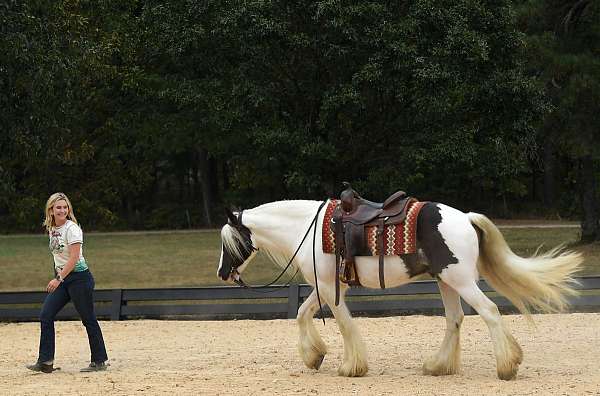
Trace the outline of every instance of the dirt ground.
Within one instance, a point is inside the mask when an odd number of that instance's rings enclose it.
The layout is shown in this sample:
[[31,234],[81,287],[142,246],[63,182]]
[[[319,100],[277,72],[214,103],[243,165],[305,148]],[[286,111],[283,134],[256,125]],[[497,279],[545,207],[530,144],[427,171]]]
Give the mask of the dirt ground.
[[87,364],[89,353],[85,331],[79,322],[57,322],[57,354],[55,364],[62,369],[52,374],[31,373],[23,366],[36,360],[39,331],[37,323],[0,324],[0,395],[262,395],[506,395],[600,395],[600,314],[589,314],[535,315],[537,329],[530,328],[522,316],[508,314],[505,318],[524,351],[524,360],[516,380],[507,382],[497,379],[492,348],[486,326],[478,316],[466,317],[462,329],[462,372],[458,375],[439,377],[424,376],[420,370],[424,358],[435,351],[442,339],[445,325],[444,318],[419,316],[356,319],[367,345],[370,369],[366,378],[347,378],[336,376],[343,352],[341,335],[333,319],[328,319],[326,326],[314,321],[330,350],[319,372],[306,368],[296,351],[298,328],[294,320],[249,321],[141,321],[102,322],[111,365],[107,372],[79,373],[79,368]]

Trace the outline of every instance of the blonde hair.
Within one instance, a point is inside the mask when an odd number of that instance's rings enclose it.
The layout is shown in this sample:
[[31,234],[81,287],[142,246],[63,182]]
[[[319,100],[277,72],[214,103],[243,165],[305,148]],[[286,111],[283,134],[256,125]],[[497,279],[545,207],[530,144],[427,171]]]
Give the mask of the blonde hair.
[[47,231],[49,231],[56,226],[56,225],[53,213],[53,208],[56,202],[60,200],[64,200],[67,203],[68,209],[67,219],[77,223],[76,217],[75,217],[72,205],[66,194],[59,192],[53,194],[48,198],[45,209],[45,219],[43,223]]

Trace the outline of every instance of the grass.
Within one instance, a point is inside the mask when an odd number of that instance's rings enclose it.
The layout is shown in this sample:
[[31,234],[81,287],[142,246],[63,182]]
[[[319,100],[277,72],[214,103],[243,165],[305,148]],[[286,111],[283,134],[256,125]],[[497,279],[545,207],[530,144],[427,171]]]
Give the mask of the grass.
[[[188,232],[145,233],[87,233],[84,237],[84,254],[96,281],[96,289],[122,288],[150,288],[222,285],[216,274],[220,253],[220,236],[218,231],[194,231]],[[3,275],[0,279],[0,291],[27,290],[43,290],[52,275],[52,259],[48,249],[48,238],[44,235],[18,235],[16,236],[0,236],[0,268]],[[267,282],[276,269],[275,265],[260,256],[246,276],[249,282]]]
[[[94,275],[97,289],[132,288],[192,287],[224,284],[216,277],[220,251],[220,239],[218,231],[201,231],[152,233],[85,233],[84,254]],[[48,248],[48,238],[44,235],[16,235],[12,236],[0,236],[0,291],[18,291],[43,290],[52,275],[52,261]],[[578,238],[578,228],[529,228],[519,229],[503,228],[502,232],[514,251],[524,257],[534,253],[538,246],[543,245],[542,251],[563,243],[574,243]],[[244,274],[245,281],[252,284],[266,283],[279,273],[278,267],[259,255]],[[584,269],[579,275],[600,275],[600,244],[573,247],[577,250],[582,251],[585,257]],[[281,283],[285,282],[292,274],[284,276]],[[294,281],[303,282],[299,274]]]
[[584,261],[582,270],[577,274],[578,276],[595,275],[600,275],[600,243],[595,243],[583,245],[578,243],[580,236],[580,230],[577,228],[502,228],[501,230],[507,241],[514,252],[524,257],[532,256],[539,247],[540,252],[544,252],[559,245],[565,245],[567,249],[577,251],[583,254]]

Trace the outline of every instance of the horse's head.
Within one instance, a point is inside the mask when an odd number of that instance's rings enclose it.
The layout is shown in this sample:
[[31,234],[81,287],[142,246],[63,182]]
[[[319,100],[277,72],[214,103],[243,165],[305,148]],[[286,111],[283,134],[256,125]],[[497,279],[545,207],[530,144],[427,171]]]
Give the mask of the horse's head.
[[224,225],[221,231],[222,247],[219,265],[217,273],[218,277],[225,281],[241,282],[240,275],[247,265],[259,250],[253,245],[251,230],[242,224],[242,212],[235,214],[226,208],[228,219],[228,223]]

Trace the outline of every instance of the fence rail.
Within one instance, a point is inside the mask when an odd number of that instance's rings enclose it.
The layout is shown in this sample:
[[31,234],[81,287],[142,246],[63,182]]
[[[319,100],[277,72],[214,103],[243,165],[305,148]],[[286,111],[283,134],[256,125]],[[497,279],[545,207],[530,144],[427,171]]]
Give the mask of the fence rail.
[[[295,318],[300,305],[312,290],[311,286],[303,284],[266,288],[255,291],[232,286],[187,288],[141,289],[123,289],[99,290],[95,291],[96,311],[98,317],[113,320],[118,320],[142,318],[205,319],[258,318]],[[442,312],[443,307],[436,281],[418,281],[396,288],[380,289],[351,288],[347,294],[348,308],[356,315],[387,315]],[[1,292],[0,297],[0,321],[29,321],[38,319],[41,306],[46,295],[46,292]],[[573,310],[600,311],[600,277],[580,277],[578,288],[582,295],[569,299]],[[504,311],[516,310],[507,299],[496,295],[493,289],[483,281],[479,281],[479,286]],[[77,318],[77,313],[70,303],[58,314],[58,319],[70,319]],[[466,314],[474,314],[473,310],[463,303],[463,308]]]

